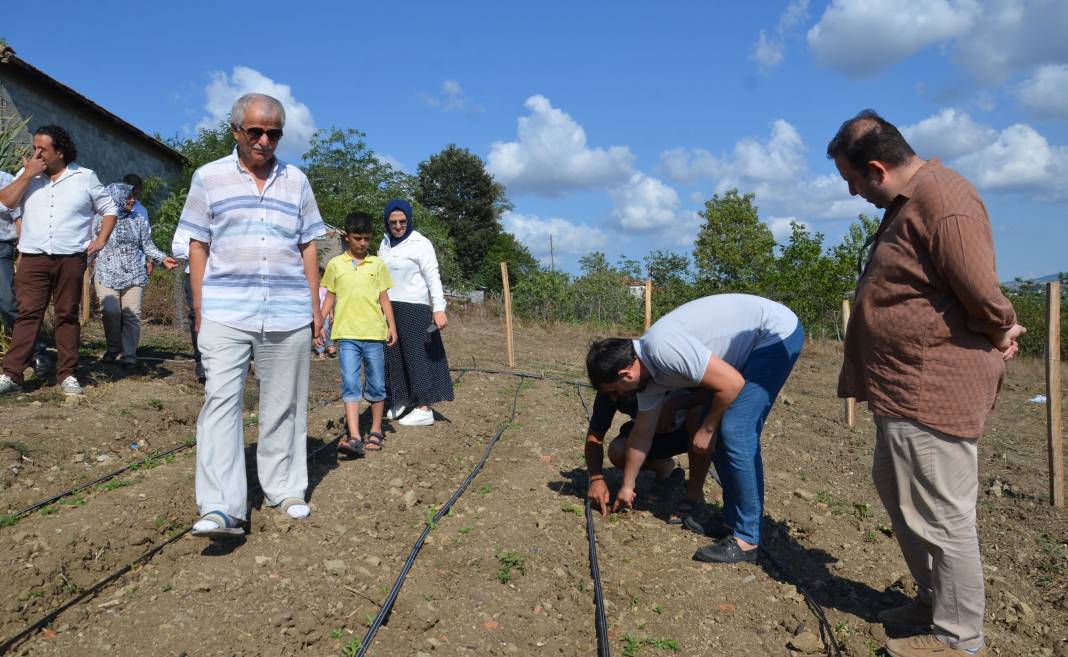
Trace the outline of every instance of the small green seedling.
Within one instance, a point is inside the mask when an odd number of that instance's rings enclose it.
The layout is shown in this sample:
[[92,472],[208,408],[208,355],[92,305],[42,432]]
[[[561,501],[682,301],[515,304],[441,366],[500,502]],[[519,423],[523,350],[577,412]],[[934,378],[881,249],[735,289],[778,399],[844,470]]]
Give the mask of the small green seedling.
[[525,559],[516,552],[501,550],[497,550],[496,557],[500,565],[497,575],[498,580],[503,584],[511,582],[513,569],[525,575]]
[[152,399],[148,401],[148,405],[153,409],[157,411],[163,411],[163,404],[162,400],[158,399]]
[[344,657],[354,657],[359,652],[360,646],[360,639],[354,635],[348,644],[342,645],[341,652]]
[[582,516],[582,509],[578,506],[574,504],[570,503],[566,503],[561,507],[561,511],[574,514],[577,516]]
[[483,484],[476,493],[480,496],[485,496],[491,491],[492,487],[488,484]]

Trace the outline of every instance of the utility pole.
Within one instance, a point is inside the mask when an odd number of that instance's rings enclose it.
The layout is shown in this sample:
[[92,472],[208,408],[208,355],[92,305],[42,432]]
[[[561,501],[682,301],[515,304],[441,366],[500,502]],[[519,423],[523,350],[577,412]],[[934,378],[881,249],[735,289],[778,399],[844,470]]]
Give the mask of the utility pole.
[[551,270],[553,273],[555,270],[554,249],[553,246],[553,240],[551,232],[549,236],[550,248]]

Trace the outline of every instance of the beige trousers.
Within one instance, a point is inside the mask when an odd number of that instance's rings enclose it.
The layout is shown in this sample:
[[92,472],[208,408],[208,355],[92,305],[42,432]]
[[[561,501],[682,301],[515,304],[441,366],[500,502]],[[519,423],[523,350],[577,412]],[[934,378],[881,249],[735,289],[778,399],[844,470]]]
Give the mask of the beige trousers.
[[96,283],[95,288],[101,307],[108,353],[121,354],[124,361],[134,363],[137,359],[136,353],[141,331],[141,315],[144,287],[137,286],[116,290]]
[[983,647],[984,586],[976,526],[976,503],[978,483],[976,440],[959,438],[938,432],[914,421],[876,415],[876,443],[873,462],[873,479],[881,499],[889,514],[894,532],[908,567],[919,589],[919,597],[932,605],[934,616],[934,634],[956,650],[973,650]]

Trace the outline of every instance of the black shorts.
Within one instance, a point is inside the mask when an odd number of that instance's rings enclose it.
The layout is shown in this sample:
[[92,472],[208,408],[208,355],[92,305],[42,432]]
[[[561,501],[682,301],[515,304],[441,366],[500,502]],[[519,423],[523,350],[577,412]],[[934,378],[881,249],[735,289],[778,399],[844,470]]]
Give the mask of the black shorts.
[[[655,433],[647,459],[666,459],[687,452],[690,441],[689,436],[684,426],[669,432]],[[621,426],[619,436],[623,438],[627,438],[633,426],[633,421],[628,421]]]

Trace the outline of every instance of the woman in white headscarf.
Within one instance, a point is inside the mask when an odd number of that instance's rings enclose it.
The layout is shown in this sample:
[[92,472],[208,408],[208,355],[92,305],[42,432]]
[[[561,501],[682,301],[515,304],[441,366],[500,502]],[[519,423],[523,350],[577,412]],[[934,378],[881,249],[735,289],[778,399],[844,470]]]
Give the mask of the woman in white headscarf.
[[[149,279],[143,261],[149,259],[170,269],[177,267],[177,261],[165,254],[153,244],[147,221],[132,210],[137,200],[130,185],[116,182],[106,188],[118,209],[116,225],[106,244],[96,255],[93,276],[96,291],[101,307],[107,347],[102,358],[103,362],[112,362],[121,355],[124,367],[137,365],[136,349],[139,342],[141,311],[144,289]],[[94,235],[99,232],[103,217],[97,216],[94,225]]]
[[387,393],[390,403],[387,418],[396,419],[404,426],[426,426],[434,423],[432,403],[453,400],[453,389],[446,355],[440,333],[446,326],[445,302],[434,245],[414,228],[411,205],[406,201],[394,198],[384,208],[385,238],[378,249],[378,255],[389,269],[394,285],[389,291],[398,338],[397,343],[386,348]]

